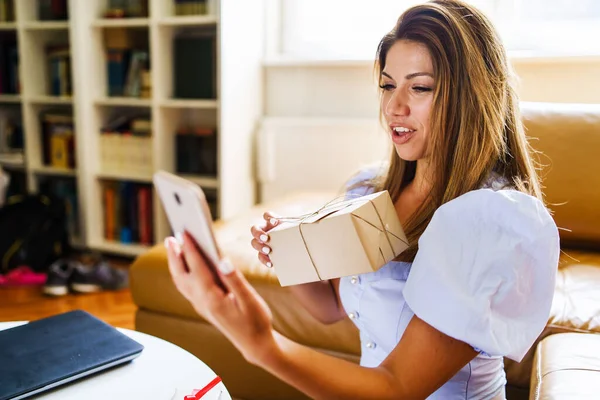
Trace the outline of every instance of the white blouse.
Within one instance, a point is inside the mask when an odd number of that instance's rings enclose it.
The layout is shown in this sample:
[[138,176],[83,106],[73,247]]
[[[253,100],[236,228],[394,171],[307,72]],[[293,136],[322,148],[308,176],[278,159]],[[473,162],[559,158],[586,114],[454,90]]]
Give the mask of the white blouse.
[[[501,189],[504,185],[496,179],[484,188],[467,193],[445,204],[438,209],[419,241],[419,249],[413,263],[391,261],[376,272],[343,278],[340,282],[340,296],[345,310],[360,331],[362,353],[361,366],[377,367],[399,342],[414,314],[441,332],[469,344],[479,351],[479,355],[434,393],[428,399],[489,399],[504,395],[505,378],[503,356],[517,361],[521,360],[544,328],[550,313],[559,256],[559,237],[557,228],[548,211],[538,199],[517,191]],[[353,196],[373,192],[368,187],[362,187],[347,193]],[[369,178],[373,172],[366,171],[357,176],[350,184]]]

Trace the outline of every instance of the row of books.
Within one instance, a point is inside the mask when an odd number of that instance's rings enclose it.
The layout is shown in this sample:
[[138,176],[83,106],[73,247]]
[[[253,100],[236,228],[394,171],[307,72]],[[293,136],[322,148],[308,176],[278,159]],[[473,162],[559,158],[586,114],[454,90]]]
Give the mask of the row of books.
[[103,217],[104,225],[104,238],[110,241],[115,241],[128,244],[137,243],[148,245],[153,244],[153,220],[152,189],[150,185],[146,184],[138,184],[126,181],[118,182],[108,181],[103,183],[102,188],[102,193],[104,208],[104,213]]
[[105,18],[133,18],[148,17],[148,0],[109,0],[108,7],[105,13]]
[[47,49],[47,53],[49,73],[49,84],[50,94],[56,96],[69,96],[72,94],[71,65],[71,57],[70,48],[67,46],[55,46]]
[[40,114],[40,121],[41,125],[43,164],[59,168],[75,168],[76,164],[75,159],[75,134],[73,117],[70,112],[62,110],[48,110]]
[[41,181],[40,184],[39,189],[41,193],[46,193],[54,195],[64,200],[65,204],[67,220],[67,227],[71,238],[81,237],[81,230],[79,220],[79,209],[78,205],[76,183],[74,178],[54,177],[48,177]]
[[189,99],[215,99],[217,95],[216,76],[216,38],[214,34],[200,31],[185,33],[175,37],[173,46],[174,56],[173,75],[174,91],[173,93],[175,98]]
[[202,15],[207,14],[207,0],[175,0],[174,8],[175,15],[179,16],[188,15]]
[[144,176],[150,176],[153,171],[152,138],[151,120],[147,117],[141,117],[129,119],[126,117],[121,117],[107,125],[101,130],[100,141],[99,145],[100,149],[100,160],[101,170],[107,173],[119,173],[123,171],[134,174]]
[[146,50],[132,49],[107,49],[107,62],[108,96],[118,96],[147,98],[151,98],[151,81],[149,65],[149,52]]
[[0,0],[0,22],[14,22],[15,20],[14,4],[13,0]]
[[0,41],[0,94],[16,94],[20,93],[19,60],[19,55],[16,42],[10,41]]
[[67,0],[38,0],[38,13],[39,19],[43,21],[58,20],[68,20],[68,7]]
[[175,136],[176,162],[176,169],[178,173],[216,176],[217,172],[217,137],[214,129],[205,129],[198,128],[194,129],[182,129],[178,130]]

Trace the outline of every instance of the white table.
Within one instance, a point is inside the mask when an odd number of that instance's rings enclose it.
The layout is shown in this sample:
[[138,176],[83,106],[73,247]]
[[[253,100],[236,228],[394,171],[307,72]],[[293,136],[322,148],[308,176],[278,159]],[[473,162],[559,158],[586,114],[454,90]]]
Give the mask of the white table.
[[[184,396],[192,393],[193,389],[200,389],[213,380],[217,376],[207,365],[187,351],[171,343],[153,336],[132,330],[116,328],[145,347],[139,357],[126,364],[65,385],[34,397],[38,400],[86,400],[103,399],[144,400],[148,399],[157,400],[183,400]],[[206,400],[232,400],[224,385],[220,383],[211,397],[205,396]],[[27,323],[28,322],[0,322],[0,330],[6,329]],[[215,395],[222,391],[220,398]]]

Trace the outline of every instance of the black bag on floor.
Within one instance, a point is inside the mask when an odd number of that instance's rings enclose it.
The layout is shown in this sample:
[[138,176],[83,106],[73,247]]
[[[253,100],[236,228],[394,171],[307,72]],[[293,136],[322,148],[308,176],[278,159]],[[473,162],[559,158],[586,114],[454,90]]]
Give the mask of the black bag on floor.
[[0,273],[4,273],[18,266],[25,265],[39,272],[45,272],[51,263],[58,259],[67,255],[70,251],[67,227],[66,208],[64,200],[54,196],[46,195],[17,195],[9,198],[0,210],[0,269]]

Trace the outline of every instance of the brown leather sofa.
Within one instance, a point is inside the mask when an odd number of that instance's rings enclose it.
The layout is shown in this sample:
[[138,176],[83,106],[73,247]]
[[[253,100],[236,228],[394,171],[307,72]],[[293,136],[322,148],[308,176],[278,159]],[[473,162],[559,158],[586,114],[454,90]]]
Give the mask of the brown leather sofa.
[[[600,331],[600,105],[583,105],[523,103],[521,112],[534,148],[542,152],[539,156],[547,201],[561,230],[562,255],[557,278],[555,296],[550,318],[540,340],[552,334],[570,332],[587,333],[572,340]],[[131,269],[131,286],[134,300],[139,308],[136,315],[136,329],[168,340],[186,349],[204,361],[221,376],[234,397],[242,399],[305,399],[302,394],[256,367],[249,365],[217,330],[197,315],[175,288],[168,273],[165,250],[161,244],[135,260]],[[359,360],[359,343],[357,331],[348,320],[326,327],[316,321],[296,302],[287,288],[280,287],[274,274],[258,262],[256,253],[250,246],[250,226],[260,220],[264,210],[273,210],[283,215],[296,215],[317,208],[337,193],[303,193],[269,204],[263,204],[230,221],[217,223],[217,237],[223,249],[269,304],[273,312],[275,328],[298,342],[350,360]],[[546,384],[540,376],[550,369],[540,362],[532,369],[537,342],[520,364],[506,359],[508,400],[528,398],[530,382],[534,385],[533,397],[558,386]],[[542,354],[571,352],[557,341],[543,341]],[[594,346],[586,356],[600,361],[600,346]],[[574,373],[554,376],[568,386]],[[584,379],[574,380],[579,385],[596,385],[590,381]],[[559,398],[547,393],[535,398]],[[582,348],[573,345],[573,352]]]

